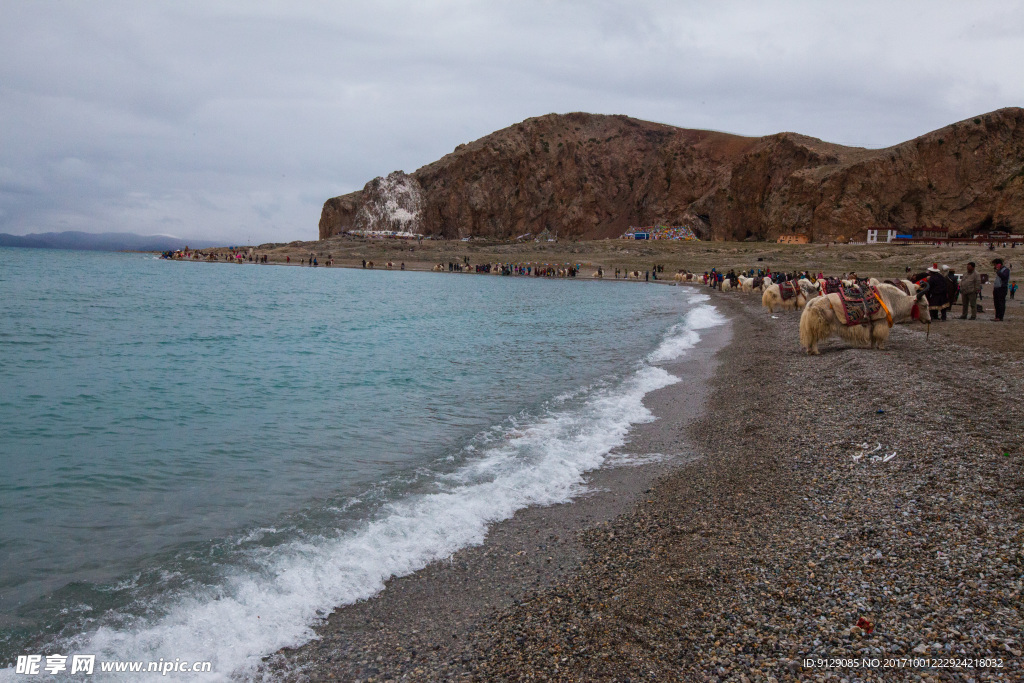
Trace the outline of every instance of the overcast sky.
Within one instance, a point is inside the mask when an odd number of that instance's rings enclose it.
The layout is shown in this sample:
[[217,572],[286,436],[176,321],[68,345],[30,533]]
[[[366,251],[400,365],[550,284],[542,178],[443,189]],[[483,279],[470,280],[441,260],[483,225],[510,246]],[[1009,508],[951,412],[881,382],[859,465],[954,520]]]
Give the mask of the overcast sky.
[[885,147],[997,107],[1024,105],[1024,4],[1017,2],[641,2],[319,2],[97,2],[0,0],[0,232],[122,231],[250,243],[315,238],[322,202],[396,169],[412,171],[464,143],[532,116],[575,111],[627,115],[689,128],[708,128],[755,136],[789,130],[852,146]]

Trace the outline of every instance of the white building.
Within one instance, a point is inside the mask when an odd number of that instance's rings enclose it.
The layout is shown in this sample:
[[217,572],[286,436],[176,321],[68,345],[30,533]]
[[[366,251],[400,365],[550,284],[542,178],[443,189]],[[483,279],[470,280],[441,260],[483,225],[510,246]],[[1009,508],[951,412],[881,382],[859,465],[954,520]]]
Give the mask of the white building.
[[[886,243],[891,243],[896,237],[898,233],[895,229],[890,229],[883,231],[879,229],[867,229],[867,237],[866,244],[874,244],[879,242],[879,237],[883,237]],[[879,234],[881,231],[882,235]]]

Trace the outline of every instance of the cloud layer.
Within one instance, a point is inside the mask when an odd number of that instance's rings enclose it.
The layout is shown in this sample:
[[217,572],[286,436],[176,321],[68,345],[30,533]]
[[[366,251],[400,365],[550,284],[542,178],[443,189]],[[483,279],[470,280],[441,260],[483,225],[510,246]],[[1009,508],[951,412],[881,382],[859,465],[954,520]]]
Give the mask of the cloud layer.
[[790,130],[845,144],[875,147],[891,145],[977,113],[1024,104],[1024,83],[1017,70],[1024,61],[1024,10],[1016,3],[952,3],[560,2],[313,3],[63,2],[4,3],[0,34],[0,232],[23,233],[71,229],[157,233],[249,243],[316,238],[320,208],[326,198],[360,188],[371,178],[400,168],[410,172],[466,142],[534,115],[572,111],[623,114],[676,125],[758,135]]

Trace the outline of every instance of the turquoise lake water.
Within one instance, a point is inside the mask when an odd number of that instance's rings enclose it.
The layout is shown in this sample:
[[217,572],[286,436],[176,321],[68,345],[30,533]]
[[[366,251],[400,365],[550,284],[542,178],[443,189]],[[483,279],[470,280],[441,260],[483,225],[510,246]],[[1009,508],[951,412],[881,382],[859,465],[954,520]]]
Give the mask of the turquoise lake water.
[[0,249],[0,616],[0,665],[10,665],[19,653],[86,652],[113,659],[185,658],[214,661],[214,680],[254,665],[262,654],[309,639],[311,625],[334,606],[373,596],[392,575],[404,575],[483,539],[488,525],[526,506],[559,503],[579,494],[583,475],[626,441],[631,425],[651,419],[641,400],[646,393],[678,381],[658,365],[678,358],[721,319],[698,291],[682,287],[492,276],[169,262],[148,255]]

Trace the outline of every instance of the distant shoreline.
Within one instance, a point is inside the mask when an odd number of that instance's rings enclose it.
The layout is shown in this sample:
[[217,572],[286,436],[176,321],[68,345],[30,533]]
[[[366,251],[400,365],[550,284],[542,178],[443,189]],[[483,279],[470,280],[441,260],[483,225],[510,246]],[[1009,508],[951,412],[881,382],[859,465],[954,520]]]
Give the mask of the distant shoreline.
[[[982,273],[988,273],[990,260],[998,255],[1004,258],[1015,274],[1024,268],[1024,249],[1000,248],[991,251],[984,245],[933,246],[929,245],[791,245],[759,242],[701,242],[606,240],[541,243],[514,243],[481,241],[427,240],[418,243],[354,238],[337,238],[329,240],[251,247],[254,254],[268,257],[268,265],[299,265],[313,253],[321,263],[333,257],[335,267],[362,269],[362,260],[374,261],[374,270],[387,270],[385,264],[390,260],[394,265],[391,270],[400,271],[402,262],[409,271],[431,272],[440,263],[447,273],[447,263],[492,264],[580,264],[579,279],[591,279],[599,266],[604,269],[604,279],[614,279],[614,269],[638,271],[641,279],[656,264],[663,267],[658,279],[670,279],[678,270],[700,274],[715,268],[721,271],[769,268],[774,272],[810,271],[836,275],[853,271],[861,275],[882,278],[906,277],[907,268],[918,273],[934,263],[949,265],[956,272],[964,272],[967,261],[974,261]],[[233,252],[222,247],[201,251],[222,256]]]

